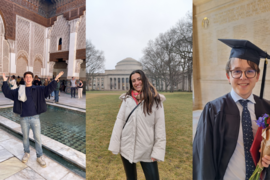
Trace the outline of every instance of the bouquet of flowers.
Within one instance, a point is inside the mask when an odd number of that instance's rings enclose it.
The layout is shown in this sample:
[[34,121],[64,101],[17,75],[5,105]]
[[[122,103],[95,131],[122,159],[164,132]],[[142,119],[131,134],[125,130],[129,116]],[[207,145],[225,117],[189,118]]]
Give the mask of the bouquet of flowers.
[[255,170],[249,180],[259,180],[260,178],[261,172],[263,171],[262,158],[265,155],[269,155],[270,153],[270,139],[269,141],[270,135],[270,125],[269,127],[270,121],[270,116],[267,114],[265,114],[257,120],[256,121],[257,125],[262,128],[262,132],[261,137],[262,135],[261,148],[260,157]]

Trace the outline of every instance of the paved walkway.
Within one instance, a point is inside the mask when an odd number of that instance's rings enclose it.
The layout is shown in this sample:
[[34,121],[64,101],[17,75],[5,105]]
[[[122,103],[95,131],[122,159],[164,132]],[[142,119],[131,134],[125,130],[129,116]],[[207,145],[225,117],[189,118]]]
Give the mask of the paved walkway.
[[82,180],[84,179],[75,174],[55,161],[51,159],[44,155],[44,158],[47,164],[47,167],[43,168],[37,163],[36,158],[36,153],[34,148],[30,147],[30,156],[29,160],[26,164],[21,162],[24,153],[23,148],[22,141],[10,134],[5,131],[0,129],[0,180],[43,180],[47,179],[48,180]]

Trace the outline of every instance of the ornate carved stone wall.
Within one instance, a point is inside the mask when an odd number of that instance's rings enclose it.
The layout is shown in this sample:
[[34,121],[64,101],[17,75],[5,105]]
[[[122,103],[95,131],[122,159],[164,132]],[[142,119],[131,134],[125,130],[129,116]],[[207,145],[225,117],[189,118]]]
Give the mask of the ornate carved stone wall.
[[38,57],[37,60],[36,58],[34,62],[33,71],[34,75],[38,75],[40,78],[41,74],[42,62]]
[[85,49],[86,47],[86,18],[85,13],[84,11],[84,15],[79,18],[81,18],[80,23],[78,28],[77,41],[77,49]]
[[[30,46],[30,21],[27,20],[18,16],[17,17],[17,27],[16,31],[17,35],[15,36],[17,36],[16,40],[17,44],[17,52],[23,50],[29,54]],[[29,58],[30,57],[27,57],[27,61]]]
[[27,70],[28,63],[26,57],[24,56],[19,56],[18,60],[17,58],[17,64],[16,62],[17,67],[18,67],[20,68],[16,68],[16,75],[23,76],[24,72],[28,71]]
[[3,58],[2,56],[3,60],[3,72],[8,73],[9,71],[9,46],[7,40],[4,40],[3,38]]
[[38,56],[40,61],[41,61],[44,66],[44,62],[45,50],[45,27],[42,26],[35,23],[33,23],[33,39],[32,57],[32,61],[34,61],[36,60],[35,56]]
[[70,29],[68,21],[61,15],[62,16],[57,17],[57,19],[52,27],[51,32],[50,50],[50,53],[59,52],[57,49],[58,45],[58,42],[59,38],[62,38],[62,50],[60,51],[68,51],[69,49],[69,39]]
[[25,51],[24,56],[25,56],[29,66],[33,66],[36,59],[35,57],[38,56],[40,61],[42,62],[42,66],[44,66],[45,61],[43,57],[44,57],[45,51],[45,32],[46,28],[36,23],[19,16],[17,16],[17,24],[16,28],[17,35],[16,42],[16,46],[15,50],[16,54],[16,59],[18,59],[20,55],[19,51]]
[[[193,70],[194,74],[194,89],[201,89],[200,92],[195,92],[194,105],[195,109],[202,109],[207,102],[212,100],[229,92],[232,87],[228,83],[225,72],[225,66],[228,60],[230,53],[230,48],[218,40],[220,38],[241,39],[245,39],[249,40],[270,54],[270,0],[236,0],[232,1],[228,0],[193,0],[193,13],[194,20],[193,26],[194,42],[195,46],[193,63],[194,63]],[[266,85],[264,95],[265,99],[270,99],[270,74],[268,70],[266,77]],[[253,91],[254,94],[259,95],[260,91],[262,72],[260,78]],[[208,22],[208,26],[201,26],[207,16]],[[262,71],[264,60],[261,60],[260,67]],[[268,63],[268,68],[270,68],[270,63]]]
[[15,40],[16,19],[16,15],[24,17],[43,26],[48,27],[52,26],[57,16],[63,14],[66,19],[70,20],[78,18],[82,15],[86,5],[86,0],[73,0],[57,1],[45,4],[40,0],[0,0],[0,15],[4,16],[4,21],[6,32],[5,38]]

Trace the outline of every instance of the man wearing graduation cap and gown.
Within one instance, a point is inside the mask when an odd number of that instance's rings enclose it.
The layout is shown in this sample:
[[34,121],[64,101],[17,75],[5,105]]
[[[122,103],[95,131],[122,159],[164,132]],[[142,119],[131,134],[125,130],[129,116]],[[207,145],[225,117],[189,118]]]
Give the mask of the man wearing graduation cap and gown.
[[[259,66],[260,58],[265,58],[270,59],[269,55],[247,40],[225,39],[218,39],[232,48],[229,60],[226,66],[226,75],[228,80],[232,87],[231,92],[206,104],[199,120],[193,143],[193,179],[204,180],[216,180],[220,179],[229,180],[248,180],[252,174],[256,167],[251,156],[250,149],[258,127],[255,121],[265,113],[270,114],[270,103],[262,98],[265,78],[266,62],[265,64],[262,83],[261,98],[251,93],[254,87],[259,78],[260,72]],[[270,156],[264,156],[262,164],[265,168],[265,172],[269,170]],[[270,171],[265,173],[264,179],[270,179]]]

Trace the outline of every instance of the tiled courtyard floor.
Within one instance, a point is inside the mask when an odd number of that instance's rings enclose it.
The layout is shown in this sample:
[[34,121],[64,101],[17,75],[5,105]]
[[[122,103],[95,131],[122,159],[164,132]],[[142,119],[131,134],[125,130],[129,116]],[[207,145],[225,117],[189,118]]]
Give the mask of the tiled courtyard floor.
[[44,179],[51,180],[70,180],[68,179],[76,180],[80,180],[84,179],[75,174],[68,169],[59,164],[53,160],[44,155],[44,158],[47,164],[47,167],[43,168],[37,163],[36,158],[36,153],[34,148],[30,147],[30,156],[29,161],[25,164],[21,162],[24,153],[23,148],[22,141],[10,134],[0,129],[0,180],[46,180]]

